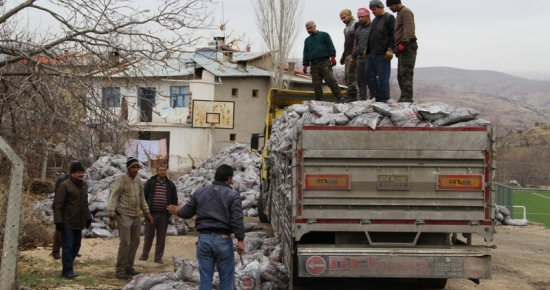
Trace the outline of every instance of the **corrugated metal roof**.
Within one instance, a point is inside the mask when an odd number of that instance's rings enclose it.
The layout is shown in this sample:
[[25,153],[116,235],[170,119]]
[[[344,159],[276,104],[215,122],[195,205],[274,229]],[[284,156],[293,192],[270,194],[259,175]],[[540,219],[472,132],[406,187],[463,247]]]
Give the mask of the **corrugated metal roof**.
[[189,61],[193,59],[194,53],[176,53],[163,60],[142,59],[141,61],[137,61],[123,68],[119,67],[109,71],[110,72],[101,72],[93,75],[96,77],[106,77],[108,76],[114,78],[120,77],[121,78],[130,76],[133,77],[168,77],[187,76],[193,74],[193,66],[186,65]]
[[269,52],[234,52],[233,55],[233,59],[235,62],[240,61],[247,61],[256,59],[264,56],[269,54]]
[[230,62],[226,62],[204,57],[198,56],[194,58],[196,63],[208,71],[216,76],[223,77],[232,77],[255,76],[268,77],[270,76],[269,72],[263,69],[257,68],[253,66],[246,66],[246,70],[237,69],[238,65]]

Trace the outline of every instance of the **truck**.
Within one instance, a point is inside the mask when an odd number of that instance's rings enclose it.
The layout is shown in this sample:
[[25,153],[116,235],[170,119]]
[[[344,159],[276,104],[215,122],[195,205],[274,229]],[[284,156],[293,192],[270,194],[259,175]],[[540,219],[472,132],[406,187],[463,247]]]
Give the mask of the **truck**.
[[[258,202],[260,222],[271,223],[274,233],[281,238],[283,253],[282,263],[288,268],[290,276],[290,289],[318,277],[357,278],[416,278],[421,288],[444,289],[449,278],[468,278],[479,285],[480,279],[491,279],[491,249],[496,247],[492,243],[495,232],[495,160],[495,129],[490,127],[379,127],[374,130],[368,127],[297,125],[293,129],[291,154],[270,158],[274,153],[262,148],[261,190]],[[312,99],[313,92],[307,92],[271,89],[268,96],[268,109],[264,134],[265,144],[269,140],[273,124],[283,113],[286,107]],[[485,241],[475,243],[473,235],[480,235]],[[252,142],[254,148],[258,143],[257,139]]]

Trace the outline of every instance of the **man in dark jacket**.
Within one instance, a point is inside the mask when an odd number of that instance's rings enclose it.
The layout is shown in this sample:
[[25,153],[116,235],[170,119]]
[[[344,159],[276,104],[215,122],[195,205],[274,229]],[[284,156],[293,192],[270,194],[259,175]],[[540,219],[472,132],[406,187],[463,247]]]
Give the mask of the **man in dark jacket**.
[[368,45],[368,39],[370,32],[371,25],[370,12],[365,8],[359,8],[357,13],[360,25],[357,28],[355,32],[354,45],[351,57],[350,63],[355,65],[356,68],[357,84],[359,88],[359,100],[367,100],[368,73],[368,54],[366,53]]
[[336,50],[329,34],[325,32],[318,31],[314,22],[309,20],[306,24],[306,28],[310,36],[305,39],[303,54],[303,73],[306,74],[308,66],[311,66],[311,74],[314,90],[316,100],[322,100],[323,96],[323,92],[322,87],[324,78],[326,83],[331,90],[332,94],[336,97],[338,103],[343,103],[344,101],[342,94],[337,82],[334,77],[332,67],[336,65]]
[[393,57],[393,49],[395,46],[394,36],[395,24],[395,16],[385,12],[383,3],[379,0],[371,0],[369,6],[375,18],[372,22],[369,35],[368,50],[368,59],[369,81],[368,85],[371,96],[378,102],[387,102],[390,98],[390,87],[389,82],[391,71],[391,60]]
[[143,252],[139,259],[143,261],[147,260],[156,233],[157,238],[155,248],[154,262],[163,264],[162,258],[164,253],[166,236],[170,215],[167,209],[168,205],[178,205],[177,190],[175,184],[167,178],[167,168],[165,164],[160,164],[156,167],[157,171],[157,175],[151,177],[144,185],[144,195],[151,214],[154,220],[154,224],[146,224],[145,227]]
[[55,196],[52,206],[54,217],[54,221],[57,230],[61,232],[62,254],[62,276],[72,279],[78,276],[73,270],[74,259],[79,251],[81,245],[82,229],[90,227],[92,217],[88,207],[87,196],[87,186],[83,179],[84,173],[84,169],[80,163],[73,163],[70,168],[70,178],[60,184]]
[[346,26],[344,30],[344,35],[345,39],[344,44],[344,51],[340,60],[340,64],[345,66],[345,82],[346,82],[348,98],[345,102],[350,102],[357,101],[357,85],[356,70],[354,65],[350,63],[351,56],[353,49],[355,37],[355,32],[357,25],[358,27],[356,20],[353,16],[351,10],[345,9],[340,12],[340,18]]
[[237,251],[240,256],[244,251],[244,228],[241,196],[231,188],[233,170],[231,166],[223,164],[217,169],[215,175],[215,180],[212,185],[198,189],[192,196],[190,200],[184,207],[173,205],[168,206],[169,212],[183,218],[188,219],[196,215],[195,224],[199,235],[197,247],[197,260],[199,265],[200,279],[200,289],[212,289],[212,282],[215,266],[218,270],[220,282],[220,290],[232,289],[235,268],[233,244],[230,234],[233,233],[238,241]]

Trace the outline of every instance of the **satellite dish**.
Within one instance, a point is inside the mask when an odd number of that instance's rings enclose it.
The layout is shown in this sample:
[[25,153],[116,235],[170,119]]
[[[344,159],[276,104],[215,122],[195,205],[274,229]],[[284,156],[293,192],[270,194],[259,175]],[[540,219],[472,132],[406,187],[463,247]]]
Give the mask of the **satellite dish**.
[[181,124],[181,118],[182,120],[184,116],[185,118],[185,113],[183,111],[177,110],[175,112],[174,120],[179,120]]
[[163,106],[160,110],[160,115],[163,119],[167,120],[166,119],[170,113],[170,107],[167,105]]

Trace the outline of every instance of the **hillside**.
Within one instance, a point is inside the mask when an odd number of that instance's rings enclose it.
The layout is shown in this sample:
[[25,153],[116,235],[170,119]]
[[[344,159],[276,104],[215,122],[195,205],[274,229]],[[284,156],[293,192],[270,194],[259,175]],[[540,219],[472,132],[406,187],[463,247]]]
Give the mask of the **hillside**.
[[[420,102],[441,101],[457,106],[465,106],[475,108],[481,112],[480,117],[489,120],[510,132],[532,127],[538,122],[545,122],[550,114],[550,82],[530,80],[493,71],[474,71],[443,67],[434,67],[430,68],[415,68],[415,99]],[[399,90],[396,79],[396,71],[392,71],[392,98],[398,99]]]

